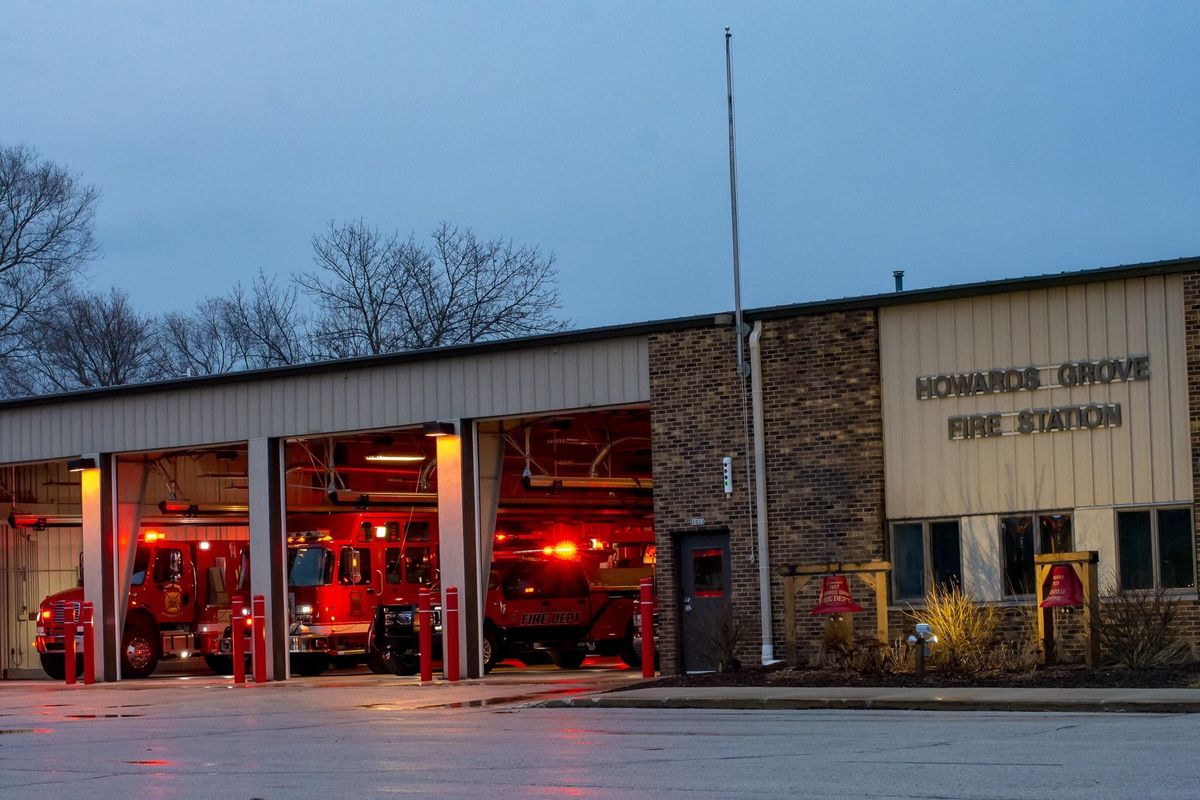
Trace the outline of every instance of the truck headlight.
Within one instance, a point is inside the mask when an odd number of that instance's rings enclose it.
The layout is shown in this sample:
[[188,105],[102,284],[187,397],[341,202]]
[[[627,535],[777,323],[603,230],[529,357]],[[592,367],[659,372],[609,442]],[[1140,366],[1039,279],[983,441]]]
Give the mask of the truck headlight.
[[314,610],[312,605],[308,604],[301,604],[296,606],[296,621],[302,624],[311,624],[313,617]]

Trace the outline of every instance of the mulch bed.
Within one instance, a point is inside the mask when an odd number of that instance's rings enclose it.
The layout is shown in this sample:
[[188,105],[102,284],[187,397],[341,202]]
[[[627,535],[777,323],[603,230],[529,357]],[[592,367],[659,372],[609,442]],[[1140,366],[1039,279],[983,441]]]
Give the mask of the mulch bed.
[[659,687],[735,687],[740,686],[789,687],[1000,687],[1091,688],[1200,688],[1200,663],[1137,671],[1122,668],[1088,669],[1082,666],[1063,666],[1041,667],[1029,672],[1009,673],[982,673],[961,678],[946,677],[929,671],[920,682],[913,673],[869,675],[824,669],[791,668],[780,665],[744,669],[734,672],[668,676],[613,690],[620,691],[631,689]]

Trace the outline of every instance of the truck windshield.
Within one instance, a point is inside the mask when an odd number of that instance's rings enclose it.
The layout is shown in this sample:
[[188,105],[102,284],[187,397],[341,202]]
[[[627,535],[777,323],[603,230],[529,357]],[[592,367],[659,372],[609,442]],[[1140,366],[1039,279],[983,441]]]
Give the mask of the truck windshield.
[[332,582],[332,554],[323,547],[312,547],[302,546],[289,549],[289,556],[288,582],[291,587],[303,587],[327,585]]
[[136,550],[134,567],[131,579],[131,585],[138,586],[142,585],[145,581],[146,575],[149,565],[151,551],[140,547]]

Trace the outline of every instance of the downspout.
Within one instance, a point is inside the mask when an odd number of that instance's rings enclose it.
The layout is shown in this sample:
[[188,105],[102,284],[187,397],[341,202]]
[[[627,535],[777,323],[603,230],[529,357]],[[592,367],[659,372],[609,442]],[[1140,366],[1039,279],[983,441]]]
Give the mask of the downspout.
[[754,465],[754,486],[756,505],[757,549],[758,557],[760,605],[760,625],[762,633],[761,658],[764,665],[778,663],[774,656],[771,602],[771,584],[770,561],[768,553],[768,529],[765,440],[761,349],[762,321],[755,321],[749,339],[752,406]]

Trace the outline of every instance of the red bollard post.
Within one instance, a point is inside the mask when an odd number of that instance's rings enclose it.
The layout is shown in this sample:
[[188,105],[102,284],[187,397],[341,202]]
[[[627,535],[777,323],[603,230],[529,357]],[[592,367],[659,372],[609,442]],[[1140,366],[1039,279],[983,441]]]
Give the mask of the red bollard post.
[[230,629],[231,639],[231,656],[233,663],[233,679],[235,684],[244,684],[246,680],[245,649],[245,635],[248,618],[245,613],[246,610],[244,596],[234,596],[231,601]]
[[642,672],[643,678],[653,678],[655,674],[655,650],[653,614],[654,606],[654,598],[651,578],[643,578],[640,582],[640,606],[642,641]]
[[446,591],[446,606],[444,610],[443,627],[443,648],[445,659],[445,668],[448,680],[454,683],[460,679],[458,622],[458,588],[449,586]]
[[432,681],[432,620],[431,599],[429,590],[423,587],[419,590],[418,603],[420,676],[421,683],[427,683]]
[[75,638],[77,632],[76,613],[74,604],[68,604],[65,611],[64,628],[64,655],[65,681],[67,685],[74,685],[77,681],[76,651]]
[[95,683],[95,663],[94,614],[94,604],[88,600],[82,604],[81,619],[83,634],[84,684],[91,685]]
[[265,611],[265,597],[261,595],[254,595],[252,602],[253,636],[252,658],[253,662],[253,676],[256,683],[261,684],[267,682],[266,651]]

